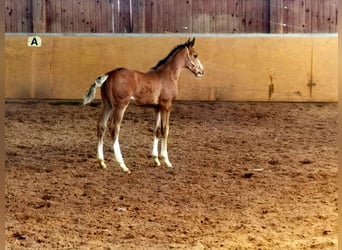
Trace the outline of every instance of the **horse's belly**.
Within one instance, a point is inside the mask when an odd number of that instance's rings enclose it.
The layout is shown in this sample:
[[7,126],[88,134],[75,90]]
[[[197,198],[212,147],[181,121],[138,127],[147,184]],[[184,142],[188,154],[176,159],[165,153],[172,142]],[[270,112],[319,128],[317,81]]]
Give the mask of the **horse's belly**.
[[156,95],[134,95],[130,98],[138,105],[158,105],[159,103],[159,97]]

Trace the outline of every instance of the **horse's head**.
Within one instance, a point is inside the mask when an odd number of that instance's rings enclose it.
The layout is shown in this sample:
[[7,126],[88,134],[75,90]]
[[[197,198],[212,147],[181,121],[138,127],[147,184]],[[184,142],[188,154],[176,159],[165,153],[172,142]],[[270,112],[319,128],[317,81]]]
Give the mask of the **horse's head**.
[[188,40],[185,44],[187,51],[187,55],[185,65],[185,67],[189,69],[196,77],[200,77],[204,75],[204,71],[203,66],[200,61],[197,53],[194,49],[193,47],[195,43],[195,38],[191,39],[193,40],[188,39]]

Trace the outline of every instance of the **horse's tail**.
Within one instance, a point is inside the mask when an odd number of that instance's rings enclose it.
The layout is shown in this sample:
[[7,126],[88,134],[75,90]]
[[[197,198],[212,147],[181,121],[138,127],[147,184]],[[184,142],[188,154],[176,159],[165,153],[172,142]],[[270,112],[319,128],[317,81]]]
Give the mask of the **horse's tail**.
[[109,75],[107,74],[105,74],[100,76],[93,82],[95,83],[91,84],[85,95],[83,99],[83,104],[85,105],[91,102],[95,97],[96,92],[96,88],[98,88],[102,86],[103,84],[107,79]]

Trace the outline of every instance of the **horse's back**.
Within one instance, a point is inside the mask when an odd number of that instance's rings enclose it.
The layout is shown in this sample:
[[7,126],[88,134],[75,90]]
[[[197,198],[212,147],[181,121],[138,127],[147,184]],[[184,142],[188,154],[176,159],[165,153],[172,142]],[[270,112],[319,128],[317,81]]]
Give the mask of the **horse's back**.
[[144,73],[135,70],[131,70],[126,68],[118,68],[108,73],[109,77],[104,87],[106,92],[107,93],[111,93],[111,95],[116,102],[117,103],[119,99],[122,99],[124,103],[129,102],[130,98],[134,99],[136,104],[141,105],[155,105],[159,104],[160,98],[162,93],[163,85],[163,80],[155,71],[151,71]]

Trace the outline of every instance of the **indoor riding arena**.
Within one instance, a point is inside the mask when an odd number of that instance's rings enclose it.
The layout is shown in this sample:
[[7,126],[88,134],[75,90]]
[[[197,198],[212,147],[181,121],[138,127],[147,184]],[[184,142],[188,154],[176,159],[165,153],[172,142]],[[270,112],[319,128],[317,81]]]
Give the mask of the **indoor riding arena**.
[[[337,0],[299,0],[221,0],[157,1],[153,0],[83,1],[5,0],[6,16],[5,55],[6,62],[5,147],[5,231],[6,249],[273,249],[337,249],[338,188],[337,139],[338,131],[337,82]],[[100,167],[101,154],[98,145],[98,124],[103,106],[101,94],[108,87],[98,87],[92,103],[83,106],[83,98],[90,86],[97,86],[99,77],[119,67],[154,74],[181,58],[181,52],[185,57],[176,86],[177,97],[172,103],[169,125],[167,152],[171,167],[163,163],[163,144],[166,140],[163,115],[161,119],[161,166],[156,166],[151,153],[155,142],[156,107],[164,107],[161,101],[145,106],[138,105],[137,95],[133,94],[122,120],[119,139],[122,156],[131,173],[124,172],[117,163],[118,142],[113,142],[110,122],[104,138],[103,153],[107,168]],[[204,74],[195,74],[188,62],[200,61]],[[168,82],[163,74],[161,80],[163,93]],[[109,77],[102,86],[116,81]],[[189,47],[187,41],[195,41]],[[155,86],[153,80],[146,83]],[[162,69],[153,67],[160,64]]]

